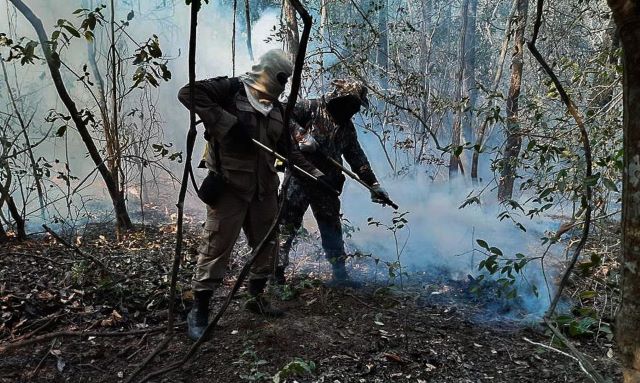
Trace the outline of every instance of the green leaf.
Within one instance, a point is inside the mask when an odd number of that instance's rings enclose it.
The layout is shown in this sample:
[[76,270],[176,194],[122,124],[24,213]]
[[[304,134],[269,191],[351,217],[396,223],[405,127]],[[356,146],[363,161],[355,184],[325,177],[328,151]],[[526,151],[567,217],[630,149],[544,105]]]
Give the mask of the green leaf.
[[619,190],[616,185],[611,179],[607,178],[603,178],[603,183],[606,188],[611,191],[615,192],[619,192]]
[[585,182],[584,180],[586,186],[591,186],[591,187],[596,185],[598,180],[600,177],[600,173],[597,173],[593,175],[585,178]]
[[58,137],[62,137],[65,133],[67,129],[67,125],[62,125],[64,126],[59,127],[57,131],[56,132],[56,136]]
[[77,38],[81,37],[79,31],[72,26],[68,25],[62,25],[62,27],[66,29],[70,34]]
[[487,250],[489,250],[489,246],[488,246],[487,242],[481,239],[477,239],[476,241],[479,246]]
[[580,298],[583,299],[589,299],[593,298],[597,296],[597,292],[595,291],[588,290],[580,293]]

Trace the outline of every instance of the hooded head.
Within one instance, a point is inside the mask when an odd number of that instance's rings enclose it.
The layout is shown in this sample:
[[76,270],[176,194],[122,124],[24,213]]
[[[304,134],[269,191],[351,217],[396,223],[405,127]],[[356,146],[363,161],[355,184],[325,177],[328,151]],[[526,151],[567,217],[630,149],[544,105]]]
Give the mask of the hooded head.
[[369,105],[367,97],[367,88],[359,81],[351,79],[335,79],[331,82],[332,90],[325,95],[325,101],[330,112],[338,119],[349,119],[358,112],[363,105],[367,109]]
[[273,49],[260,56],[257,61],[252,67],[251,71],[242,76],[242,80],[249,86],[273,99],[277,99],[284,90],[287,82],[293,71],[293,66],[287,57],[285,52],[279,49]]

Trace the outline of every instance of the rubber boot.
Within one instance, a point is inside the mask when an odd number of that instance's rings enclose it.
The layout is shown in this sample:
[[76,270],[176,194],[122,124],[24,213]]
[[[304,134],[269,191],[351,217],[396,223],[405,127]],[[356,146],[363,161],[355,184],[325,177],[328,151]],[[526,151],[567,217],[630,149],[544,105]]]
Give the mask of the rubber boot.
[[188,332],[188,336],[193,340],[198,340],[204,332],[208,324],[209,310],[209,302],[213,292],[210,289],[205,291],[194,291],[194,301],[191,309],[187,316]]
[[251,296],[245,304],[245,309],[256,314],[268,317],[280,317],[284,315],[283,311],[272,306],[268,299],[264,298],[262,294],[267,282],[267,278],[262,279],[253,279],[249,281],[248,288],[249,293]]
[[354,288],[354,289],[362,287],[362,283],[351,279],[346,269],[344,259],[342,258],[333,258],[329,260],[332,265],[332,273],[333,273],[331,281],[327,283],[327,287],[338,288]]
[[285,266],[277,266],[274,273],[273,282],[278,285],[285,285],[286,283]]

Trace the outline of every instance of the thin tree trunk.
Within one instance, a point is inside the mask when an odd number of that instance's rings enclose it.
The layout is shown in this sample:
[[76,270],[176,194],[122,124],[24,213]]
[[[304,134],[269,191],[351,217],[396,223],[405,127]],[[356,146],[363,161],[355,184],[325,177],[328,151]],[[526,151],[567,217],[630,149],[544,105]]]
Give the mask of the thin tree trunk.
[[624,73],[623,88],[624,124],[623,130],[624,166],[622,200],[622,259],[620,263],[622,267],[622,302],[616,318],[616,328],[617,342],[623,367],[624,383],[636,383],[640,381],[640,312],[640,149],[640,79],[640,20],[637,15],[640,10],[640,6],[636,1],[626,0],[609,0],[609,4],[612,9],[614,18],[618,27],[624,55],[623,62]]
[[298,28],[297,15],[295,10],[288,0],[283,0],[283,12],[285,20],[285,51],[292,63],[295,59],[299,48],[299,35]]
[[237,18],[237,4],[238,0],[233,0],[233,9],[232,32],[231,44],[232,66],[232,77],[236,77],[236,40]]
[[45,30],[41,21],[22,0],[9,0],[24,16],[30,23],[36,32],[51,74],[52,79],[61,100],[67,109],[88,151],[90,156],[100,173],[111,198],[114,207],[117,223],[119,227],[127,229],[131,227],[131,221],[129,217],[124,199],[120,193],[118,185],[115,181],[113,176],[105,164],[86,125],[81,116],[74,102],[68,93],[59,70],[60,63],[58,57],[53,55],[48,40],[48,35]]
[[376,54],[376,62],[378,66],[381,89],[385,90],[389,88],[388,79],[388,51],[389,47],[388,32],[388,0],[380,0],[381,2],[378,17],[378,30],[379,34],[378,43]]
[[247,47],[250,60],[253,61],[254,57],[252,45],[251,20],[250,8],[250,4],[249,0],[245,0],[245,15],[247,38]]
[[[511,35],[511,31],[512,21],[515,15],[517,8],[517,0],[513,0],[511,10],[507,19],[505,30],[505,35],[499,56],[496,65],[496,70],[492,85],[491,91],[495,93],[502,77],[503,69],[509,42]],[[488,117],[484,119],[482,126],[481,125],[477,135],[472,158],[471,173],[471,178],[473,182],[478,182],[479,155],[484,145],[485,137],[488,125],[489,125],[489,119]],[[495,101],[492,100],[491,105],[495,107]]]
[[[6,243],[9,239],[7,234],[2,224],[2,222],[0,222],[0,243]],[[1,205],[0,207],[1,209]]]
[[15,203],[11,195],[10,190],[12,179],[11,170],[9,166],[9,163],[5,161],[2,165],[4,166],[6,174],[6,179],[4,185],[0,183],[0,208],[6,203],[11,216],[13,218],[15,225],[17,238],[21,240],[26,239],[25,221]]
[[328,3],[327,0],[320,0],[320,16],[319,33],[321,38],[320,63],[320,71],[321,89],[320,89],[323,94],[327,91],[327,85],[325,77],[325,60],[323,52],[323,49],[330,40],[330,28],[328,27],[329,17]]
[[515,33],[514,48],[512,59],[512,68],[510,84],[506,105],[507,110],[506,129],[507,138],[502,163],[501,175],[498,188],[498,200],[503,201],[512,198],[514,184],[519,153],[521,148],[522,140],[518,115],[519,99],[521,89],[523,66],[523,54],[524,34],[527,20],[528,0],[518,0],[517,9],[517,25]]
[[[111,32],[111,45],[110,49],[111,57],[111,79],[112,83],[111,96],[112,111],[111,132],[111,142],[107,142],[107,147],[111,148],[109,157],[107,161],[113,181],[116,187],[117,199],[124,204],[124,185],[125,179],[122,171],[121,154],[121,147],[119,139],[119,122],[118,116],[119,110],[117,90],[118,92],[118,67],[117,58],[118,54],[116,45],[115,24],[115,5],[114,0],[111,0],[111,18],[110,22]],[[127,229],[130,224],[124,228],[121,222],[118,219],[116,227],[119,236],[122,229]],[[122,174],[122,179],[119,178]]]
[[462,30],[460,34],[459,49],[459,63],[456,78],[453,98],[456,104],[455,116],[451,136],[451,143],[450,148],[451,152],[449,166],[449,174],[450,180],[457,175],[458,169],[462,169],[462,165],[459,154],[456,154],[456,150],[460,146],[461,132],[461,123],[463,111],[462,94],[463,79],[465,63],[465,47],[466,31],[468,24],[468,18],[469,0],[464,0],[461,11]]
[[477,98],[477,93],[475,72],[476,68],[476,19],[478,4],[478,0],[470,0],[467,16],[467,22],[465,38],[464,73],[464,94],[468,96],[467,110],[462,121],[462,131],[465,142],[473,142],[474,138],[473,131],[473,111],[475,107]]
[[31,121],[25,122],[19,109],[9,81],[4,60],[0,58],[0,61],[2,66],[3,76],[6,83],[9,97],[13,108],[21,128],[21,132],[23,135],[34,179],[40,207],[40,217],[44,222],[45,216],[45,207],[44,194],[41,182],[41,173],[38,168],[37,162],[36,162],[28,132],[28,128]]
[[[605,77],[596,76],[593,83],[592,88],[591,100],[587,116],[606,106],[612,100],[614,93],[614,87],[609,83],[612,81]],[[608,57],[608,64],[614,66],[618,64],[618,58],[616,51],[620,46],[620,42],[617,36],[615,22],[611,19],[604,37],[600,50],[607,53]],[[605,91],[601,90],[605,87]]]

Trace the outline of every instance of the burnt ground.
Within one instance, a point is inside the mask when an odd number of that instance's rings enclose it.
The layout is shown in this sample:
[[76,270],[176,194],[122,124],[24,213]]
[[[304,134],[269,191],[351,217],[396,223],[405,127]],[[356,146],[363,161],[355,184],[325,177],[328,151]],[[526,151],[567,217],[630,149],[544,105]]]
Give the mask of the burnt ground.
[[[589,382],[573,359],[531,343],[538,342],[564,350],[563,346],[553,342],[543,328],[534,322],[525,323],[512,316],[484,315],[496,300],[490,291],[479,296],[469,293],[470,283],[423,275],[410,276],[402,290],[369,280],[361,290],[330,289],[324,286],[325,273],[307,272],[294,275],[290,286],[283,289],[272,288],[270,294],[276,305],[287,309],[286,318],[266,320],[243,311],[244,291],[234,300],[211,339],[185,366],[154,381],[171,382],[220,382],[279,381],[302,382]],[[87,227],[82,237],[74,240],[85,256],[77,254],[45,235],[24,243],[12,243],[0,249],[0,382],[122,382],[163,338],[161,333],[96,337],[60,336],[15,349],[4,347],[59,331],[115,332],[152,329],[166,324],[169,265],[173,256],[175,235],[173,225],[140,226],[120,241],[104,234],[104,224]],[[612,343],[605,338],[588,335],[571,339],[594,363],[601,373],[615,381],[620,380],[619,364],[611,352]],[[186,337],[183,324],[167,347],[144,371],[142,376],[178,359],[193,343]],[[179,276],[177,308],[179,322],[183,321],[192,297],[188,289],[193,260],[188,256]],[[215,295],[214,309],[219,306],[233,282],[243,258],[240,254],[232,266],[224,288]],[[194,253],[199,231],[196,221],[192,218],[187,225],[185,254]],[[107,265],[107,272],[86,258],[88,253]]]

